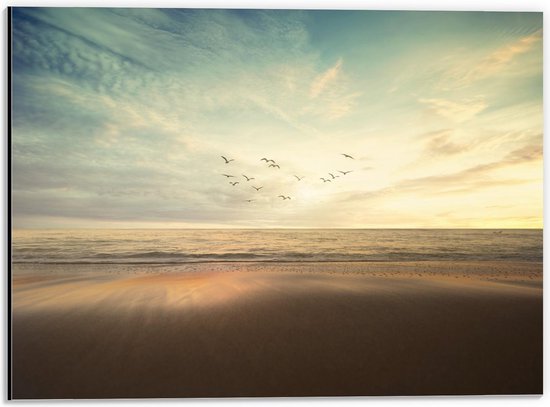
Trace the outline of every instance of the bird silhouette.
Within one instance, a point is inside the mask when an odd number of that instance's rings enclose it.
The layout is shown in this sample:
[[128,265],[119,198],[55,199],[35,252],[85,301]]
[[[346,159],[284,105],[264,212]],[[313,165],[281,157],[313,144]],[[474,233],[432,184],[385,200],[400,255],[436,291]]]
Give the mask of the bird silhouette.
[[234,186],[240,182],[237,181],[235,182],[228,182],[233,186]]
[[246,200],[246,202],[252,202],[255,200],[251,199],[247,199],[249,200]]
[[270,159],[265,162],[273,162],[271,163],[275,164],[275,161],[272,159]]
[[236,176],[225,174],[220,174],[228,178],[234,177]]
[[288,196],[285,196],[284,198],[285,200],[288,199],[290,200],[292,198]]
[[305,177],[300,177],[296,175],[293,176],[299,181],[300,181]]
[[276,164],[270,164],[269,167],[275,167],[279,169],[280,169],[280,166]]
[[328,174],[332,177],[332,179],[338,178],[336,177],[340,177],[339,176],[335,176],[331,173]]
[[324,181],[322,182],[331,182],[331,181],[329,178],[328,180],[324,178],[321,177],[320,179]]
[[349,173],[354,171],[350,170],[351,171],[338,171],[344,175],[348,174]]
[[283,195],[279,195],[278,197],[282,198],[284,200],[287,198]]
[[227,159],[226,157],[222,156],[221,156],[224,160],[226,165],[227,164],[230,162],[235,160],[233,159]]
[[351,155],[346,154],[342,153],[343,156],[347,158],[354,159]]
[[259,187],[252,186],[252,188],[253,188],[257,191],[258,191],[263,188],[263,186]]
[[248,177],[244,174],[242,174],[244,178],[245,177],[247,181],[247,182],[251,180],[253,180],[256,178],[252,177]]
[[265,161],[267,163],[269,160],[266,158],[262,158],[261,161]]

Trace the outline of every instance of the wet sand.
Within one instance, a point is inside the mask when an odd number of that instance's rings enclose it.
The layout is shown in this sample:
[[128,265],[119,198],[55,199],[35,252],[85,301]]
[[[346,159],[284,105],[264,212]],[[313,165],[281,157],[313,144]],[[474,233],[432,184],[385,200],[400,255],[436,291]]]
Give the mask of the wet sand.
[[136,265],[13,265],[13,352],[13,398],[21,399],[179,397],[316,396],[483,394],[542,394],[542,263],[454,262],[413,262],[404,263],[218,263],[172,266]]

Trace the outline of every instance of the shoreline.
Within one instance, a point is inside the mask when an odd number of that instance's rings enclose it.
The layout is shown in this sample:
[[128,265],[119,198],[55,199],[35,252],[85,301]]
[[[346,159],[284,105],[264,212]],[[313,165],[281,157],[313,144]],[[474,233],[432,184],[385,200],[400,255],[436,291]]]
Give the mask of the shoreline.
[[163,265],[170,266],[204,264],[267,264],[285,264],[289,263],[294,264],[325,264],[351,263],[366,264],[371,263],[375,264],[386,263],[390,264],[423,263],[503,263],[507,264],[511,263],[526,264],[543,264],[543,260],[531,261],[533,260],[487,259],[470,260],[442,259],[420,260],[381,260],[371,259],[359,260],[355,259],[345,260],[340,259],[338,260],[295,260],[263,260],[255,259],[245,260],[241,259],[233,260],[217,260],[213,260],[171,261],[165,261],[153,262],[149,261],[135,262],[118,262],[78,261],[71,261],[61,262],[49,261],[45,262],[27,261],[12,261],[11,265],[39,265],[41,266],[54,265],[122,265],[126,266],[130,265],[143,266],[152,265],[156,266]]
[[72,267],[67,265],[13,266],[13,398],[109,398],[256,397],[413,395],[542,394],[542,263],[456,262],[429,262],[365,263],[197,264],[153,266],[117,265],[97,265]]
[[[237,266],[239,271],[252,268],[260,268],[264,271],[281,265],[285,267],[293,266],[298,268],[316,266],[315,272],[323,272],[327,270],[317,269],[336,266],[354,267],[356,272],[369,272],[375,267],[380,267],[404,270],[411,267],[420,267],[424,266],[431,269],[435,269],[439,272],[444,272],[450,269],[462,269],[469,267],[472,276],[476,276],[498,266],[500,270],[504,269],[522,272],[540,273],[542,279],[543,261],[501,260],[414,260],[398,261],[370,260],[298,261],[282,261],[278,260],[268,261],[249,260],[222,261],[214,260],[212,261],[180,262],[145,262],[139,263],[135,262],[121,263],[95,262],[49,262],[45,263],[31,262],[12,262],[12,273],[30,272],[42,269],[55,272],[55,268],[66,268],[70,266],[77,266],[81,269],[72,272],[77,273],[83,272],[90,268],[102,270],[116,268],[127,268],[132,267],[136,271],[147,271],[147,267],[156,268],[165,268],[167,272],[176,271],[184,272],[189,271],[197,271],[197,268],[206,268],[212,266],[226,267],[233,271]],[[333,270],[337,272],[341,270]]]

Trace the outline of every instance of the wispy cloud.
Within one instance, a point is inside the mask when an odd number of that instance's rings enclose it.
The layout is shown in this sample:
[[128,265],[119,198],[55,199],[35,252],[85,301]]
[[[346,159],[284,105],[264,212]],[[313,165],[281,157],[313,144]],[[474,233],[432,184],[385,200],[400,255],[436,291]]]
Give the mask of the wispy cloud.
[[491,172],[508,167],[542,160],[542,145],[527,145],[510,152],[500,160],[474,166],[448,174],[435,175],[403,180],[391,186],[346,197],[342,200],[367,200],[377,198],[385,198],[402,194],[418,194],[433,195],[451,193],[461,193],[469,191],[484,189],[497,186],[512,186],[534,181],[530,179],[524,179],[516,178],[512,179],[486,178]]
[[521,38],[496,50],[485,58],[476,66],[470,71],[466,73],[462,81],[466,84],[470,84],[478,80],[485,78],[498,72],[504,69],[514,58],[531,50],[533,46],[542,40],[542,30],[539,30],[532,34]]
[[317,76],[313,81],[310,88],[310,97],[315,98],[321,94],[331,83],[335,81],[340,73],[342,66],[342,59],[339,59],[334,66],[333,66]]
[[456,192],[466,189],[470,190],[488,187],[498,185],[512,185],[524,182],[531,182],[531,180],[505,179],[484,179],[483,177],[493,171],[516,165],[537,161],[542,159],[542,147],[538,145],[528,145],[508,153],[503,159],[484,164],[480,164],[463,170],[448,174],[436,175],[405,180],[394,187],[398,190],[409,192],[416,191],[422,191],[426,193]]
[[452,138],[453,130],[451,129],[443,129],[445,130],[434,131],[424,135],[423,140],[425,146],[425,150],[428,155],[437,156],[447,156],[461,153],[469,150],[472,147],[467,143],[458,143]]
[[353,83],[343,74],[343,61],[341,57],[332,67],[317,75],[312,82],[309,88],[309,101],[301,111],[306,114],[312,114],[321,118],[333,120],[348,115],[356,104],[357,99],[362,93],[353,88]]
[[460,123],[469,120],[487,108],[488,104],[482,96],[478,96],[473,98],[463,99],[456,101],[440,98],[421,98],[417,101],[427,106],[429,110],[452,121]]
[[[515,40],[491,52],[480,60],[473,60],[467,55],[463,55],[462,59],[466,58],[467,61],[452,61],[453,65],[445,73],[442,77],[440,87],[447,90],[460,88],[469,86],[481,80],[497,76],[502,74],[509,70],[516,59],[534,49],[542,40],[542,28],[533,33]],[[542,63],[539,68],[542,69]]]

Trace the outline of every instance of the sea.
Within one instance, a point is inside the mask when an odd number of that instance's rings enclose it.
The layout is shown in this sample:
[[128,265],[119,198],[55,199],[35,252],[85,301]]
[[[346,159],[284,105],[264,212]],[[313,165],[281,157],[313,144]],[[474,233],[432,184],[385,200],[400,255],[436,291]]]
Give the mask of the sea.
[[13,230],[11,235],[12,251],[12,263],[67,264],[105,263],[134,264],[169,264],[201,262],[275,262],[426,261],[434,260],[447,261],[530,261],[541,262],[543,258],[543,231],[539,229],[505,229],[501,230],[475,229],[251,229],[244,230],[228,229],[140,229],[109,230],[87,229],[83,230]]

